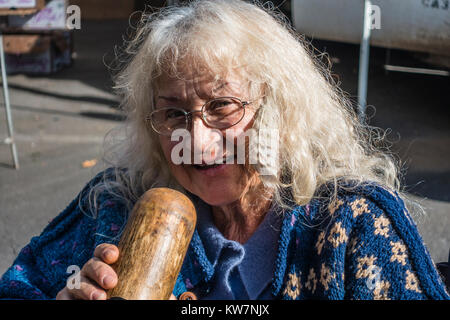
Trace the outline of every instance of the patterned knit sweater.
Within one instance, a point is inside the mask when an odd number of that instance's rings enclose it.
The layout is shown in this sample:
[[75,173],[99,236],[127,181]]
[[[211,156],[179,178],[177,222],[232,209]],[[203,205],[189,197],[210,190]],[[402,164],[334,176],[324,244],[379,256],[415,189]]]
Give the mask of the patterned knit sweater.
[[[444,285],[402,200],[395,193],[370,182],[350,192],[340,187],[337,201],[329,203],[328,197],[315,198],[307,206],[297,206],[294,210],[284,213],[272,286],[273,299],[450,299]],[[96,245],[106,242],[117,244],[128,213],[125,204],[110,194],[105,192],[98,197],[99,208],[97,217],[93,218],[86,213],[88,191],[104,177],[101,172],[86,185],[80,193],[43,231],[21,250],[18,256],[0,280],[0,298],[41,299],[54,299],[56,295],[65,285],[72,271],[68,267],[72,265],[81,267],[92,257]],[[178,297],[185,291],[195,290],[200,296],[209,292],[214,273],[214,267],[206,256],[204,246],[196,229],[194,234],[173,292]]]

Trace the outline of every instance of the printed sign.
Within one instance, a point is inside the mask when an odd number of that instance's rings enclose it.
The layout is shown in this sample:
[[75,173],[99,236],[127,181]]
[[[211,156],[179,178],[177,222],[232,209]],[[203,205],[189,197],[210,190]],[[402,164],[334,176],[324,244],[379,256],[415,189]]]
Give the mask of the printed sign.
[[30,30],[39,30],[62,29],[66,29],[66,20],[67,0],[50,0],[43,9],[32,15],[22,16],[12,16],[8,17],[9,25],[11,27],[17,27]]
[[36,6],[36,0],[0,0],[0,8],[4,9],[15,8],[32,8]]

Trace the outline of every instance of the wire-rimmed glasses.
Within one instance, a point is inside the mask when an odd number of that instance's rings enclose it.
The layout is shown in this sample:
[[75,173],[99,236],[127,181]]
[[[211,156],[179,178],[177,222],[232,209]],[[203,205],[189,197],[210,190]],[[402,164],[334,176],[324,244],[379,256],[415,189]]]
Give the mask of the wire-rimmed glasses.
[[205,124],[212,128],[221,129],[227,129],[239,123],[244,118],[246,106],[252,103],[251,101],[244,101],[235,97],[218,97],[208,101],[202,106],[201,110],[197,110],[189,112],[181,108],[173,107],[159,108],[151,112],[145,119],[146,122],[150,124],[153,130],[159,134],[170,136],[173,131],[177,129],[190,129],[193,113],[200,113],[201,117]]

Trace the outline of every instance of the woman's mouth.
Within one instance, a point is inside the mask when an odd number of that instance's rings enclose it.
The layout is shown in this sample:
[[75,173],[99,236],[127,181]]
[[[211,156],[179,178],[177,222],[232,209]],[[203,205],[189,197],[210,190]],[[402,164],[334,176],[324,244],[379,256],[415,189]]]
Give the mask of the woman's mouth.
[[199,173],[203,175],[209,176],[211,177],[216,176],[222,173],[227,168],[227,164],[222,164],[202,165],[193,165],[194,169]]
[[192,165],[198,170],[211,170],[209,169],[220,167],[218,166],[224,165],[223,163],[221,164],[204,165]]
[[236,160],[234,156],[226,158],[224,157],[222,161],[219,163],[208,164],[204,163],[200,164],[196,164],[192,165],[194,168],[200,172],[210,176],[218,174],[224,169],[226,168],[227,164],[234,164]]

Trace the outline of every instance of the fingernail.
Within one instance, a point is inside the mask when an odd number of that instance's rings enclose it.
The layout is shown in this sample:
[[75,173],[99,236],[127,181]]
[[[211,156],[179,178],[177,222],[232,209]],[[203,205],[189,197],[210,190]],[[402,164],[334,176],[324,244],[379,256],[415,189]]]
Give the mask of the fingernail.
[[106,251],[105,249],[104,256],[105,258],[109,260],[111,260],[112,259],[114,254],[113,250],[109,249],[107,249]]
[[92,299],[95,300],[101,300],[106,298],[105,293],[101,291],[95,291],[92,296]]
[[114,278],[108,275],[103,278],[102,282],[104,286],[110,287],[114,285]]

